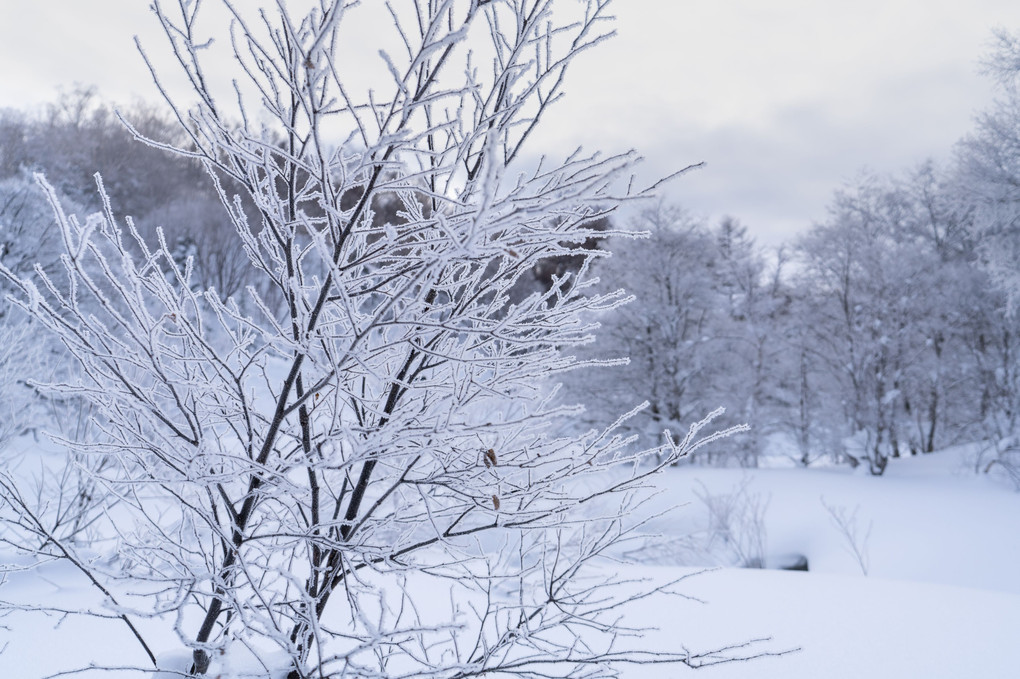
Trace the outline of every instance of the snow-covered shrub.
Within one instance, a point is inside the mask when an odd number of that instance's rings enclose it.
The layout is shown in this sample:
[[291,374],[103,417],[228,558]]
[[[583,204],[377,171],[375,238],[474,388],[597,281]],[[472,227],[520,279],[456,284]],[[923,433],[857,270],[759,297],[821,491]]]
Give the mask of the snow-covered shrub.
[[750,480],[746,478],[729,492],[714,493],[702,484],[694,490],[694,494],[702,503],[706,512],[707,521],[700,547],[703,556],[719,563],[747,568],[765,568],[767,553],[767,533],[765,525],[765,515],[770,499],[749,489]]

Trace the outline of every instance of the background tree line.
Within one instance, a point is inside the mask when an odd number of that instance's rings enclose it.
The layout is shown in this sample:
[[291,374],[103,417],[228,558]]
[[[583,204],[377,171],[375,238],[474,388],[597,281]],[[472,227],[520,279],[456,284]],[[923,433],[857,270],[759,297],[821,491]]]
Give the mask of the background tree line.
[[[650,444],[666,429],[676,434],[717,406],[725,406],[729,423],[750,422],[752,430],[690,457],[691,462],[754,465],[777,442],[802,465],[824,458],[865,464],[880,475],[891,457],[929,452],[962,441],[985,440],[991,452],[978,465],[1001,464],[1011,470],[1020,406],[1019,327],[1009,308],[1020,287],[1016,271],[1020,245],[1020,98],[1017,86],[1018,47],[1014,37],[1002,32],[987,64],[1002,93],[944,165],[928,162],[889,178],[866,172],[833,194],[828,216],[788,245],[770,251],[757,245],[743,224],[730,216],[713,225],[665,204],[640,214],[631,227],[652,232],[649,240],[615,237],[590,246],[614,253],[597,264],[602,292],[625,288],[637,301],[602,318],[600,336],[580,354],[591,361],[630,356],[629,364],[565,376],[569,395],[585,402],[589,419],[600,422],[647,399],[649,406],[627,425]],[[173,223],[170,245],[179,261],[193,257],[195,289],[215,288],[225,299],[258,282],[242,250],[231,245],[233,230],[201,165],[140,143],[94,90],[78,87],[37,113],[5,109],[0,116],[0,258],[17,273],[39,261],[53,268],[60,249],[49,208],[29,174],[42,169],[63,200],[85,212],[99,210],[91,169],[101,172],[110,201],[151,239],[157,226]],[[156,109],[137,103],[124,112],[139,134],[182,146],[187,143],[177,122]],[[569,257],[539,261],[517,284],[515,299],[545,288],[579,265]],[[373,205],[378,225],[401,221],[396,200]],[[8,342],[6,366],[26,362],[25,350]],[[8,335],[24,331],[4,326]]]
[[629,355],[630,364],[586,375],[570,384],[594,419],[645,398],[650,404],[629,426],[643,438],[681,430],[686,422],[716,405],[725,405],[729,422],[749,422],[753,428],[691,458],[690,462],[755,464],[773,442],[805,466],[822,457],[867,466],[873,474],[882,474],[890,457],[928,453],[952,444],[981,440],[986,447],[975,463],[981,471],[1000,464],[1018,481],[1017,431],[1020,396],[1016,302],[1020,289],[1020,40],[1001,31],[985,67],[1001,88],[997,102],[977,117],[974,131],[959,142],[948,163],[925,162],[891,177],[866,172],[834,193],[827,216],[789,244],[772,251],[757,246],[744,227],[728,216],[713,226],[676,208],[660,207],[639,216],[633,228],[652,232],[650,240],[617,240],[606,245],[614,254],[598,266],[603,289],[625,288],[637,298],[634,304],[604,319],[600,339],[585,352],[590,360]]

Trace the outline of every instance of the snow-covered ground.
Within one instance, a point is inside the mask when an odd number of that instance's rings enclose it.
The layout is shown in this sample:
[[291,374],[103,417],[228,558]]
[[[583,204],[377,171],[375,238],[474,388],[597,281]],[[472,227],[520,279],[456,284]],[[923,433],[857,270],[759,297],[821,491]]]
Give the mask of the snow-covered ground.
[[[665,547],[639,549],[629,555],[639,561],[628,574],[661,583],[699,571],[703,565],[737,562],[739,556],[764,556],[765,564],[778,565],[806,557],[809,572],[720,567],[684,580],[675,588],[688,598],[660,595],[631,605],[624,620],[658,628],[643,640],[650,646],[701,651],[765,636],[772,639],[754,648],[773,652],[800,649],[785,655],[703,668],[696,676],[717,679],[769,676],[787,679],[1020,677],[1020,494],[998,478],[975,474],[965,447],[924,456],[893,461],[882,479],[842,468],[757,470],[674,468],[661,477],[657,504],[683,506],[648,525],[668,538]],[[71,615],[64,618],[17,615],[0,619],[1,677],[32,679],[83,664],[141,664],[144,659],[117,621],[93,621]],[[63,565],[54,564],[33,575],[12,574],[0,592],[0,598],[76,608],[91,597],[86,583]],[[627,678],[694,676],[684,669],[642,666],[626,670]],[[173,650],[175,639],[149,630],[155,640]]]
[[[974,474],[966,447],[921,457],[893,460],[882,479],[844,469],[766,469],[749,471],[687,468],[676,469],[665,479],[666,497],[692,503],[680,512],[681,523],[696,530],[707,514],[706,504],[695,495],[725,494],[744,486],[744,494],[768,504],[764,511],[766,561],[797,554],[807,557],[810,572],[723,568],[686,580],[682,592],[705,602],[678,601],[648,606],[639,613],[657,620],[656,642],[681,641],[692,650],[758,637],[771,637],[770,650],[801,649],[789,655],[701,669],[697,675],[713,679],[753,677],[901,679],[905,678],[1020,677],[1020,496],[1006,482]],[[850,543],[825,505],[856,519],[858,551],[863,553],[869,574],[865,576]],[[641,669],[627,676],[677,676],[675,671]]]

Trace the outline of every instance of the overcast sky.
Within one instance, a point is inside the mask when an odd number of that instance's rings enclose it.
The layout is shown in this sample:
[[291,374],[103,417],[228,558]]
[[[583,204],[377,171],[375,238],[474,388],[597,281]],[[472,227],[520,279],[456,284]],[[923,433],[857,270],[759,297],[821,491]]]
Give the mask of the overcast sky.
[[[536,142],[554,151],[577,145],[612,152],[634,147],[647,158],[642,174],[647,180],[701,160],[709,166],[666,187],[667,197],[711,219],[728,213],[742,220],[762,242],[775,243],[823,218],[831,192],[865,166],[882,173],[908,167],[930,156],[947,158],[953,143],[969,130],[974,113],[990,102],[991,90],[978,68],[995,26],[1020,31],[1020,4],[1014,0],[616,0],[618,37],[577,64],[563,101]],[[118,101],[155,97],[131,38],[138,33],[152,53],[164,49],[146,0],[0,0],[0,107],[25,107],[53,99],[58,87],[75,83],[96,84],[104,97]]]

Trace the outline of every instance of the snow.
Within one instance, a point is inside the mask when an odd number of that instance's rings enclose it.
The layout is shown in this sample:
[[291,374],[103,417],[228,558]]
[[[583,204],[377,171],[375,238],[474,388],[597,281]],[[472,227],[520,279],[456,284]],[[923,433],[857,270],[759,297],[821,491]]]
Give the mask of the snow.
[[[651,640],[682,639],[689,648],[707,648],[724,641],[770,636],[769,649],[800,649],[782,657],[761,658],[747,663],[721,664],[697,672],[711,679],[780,676],[790,679],[820,678],[877,679],[910,678],[1015,677],[1020,657],[1016,636],[1020,628],[1020,596],[985,590],[879,578],[785,571],[725,569],[697,576],[685,583],[684,593],[702,599],[706,603],[680,602],[653,611],[663,627]],[[675,671],[641,671],[626,674],[627,678],[676,676]]]
[[[763,637],[771,638],[750,650],[794,653],[704,668],[696,676],[715,679],[773,676],[786,679],[1015,677],[1020,666],[1020,576],[1020,495],[999,479],[974,472],[971,448],[961,447],[924,456],[891,460],[885,476],[878,478],[844,468],[747,470],[676,467],[662,476],[652,510],[679,503],[677,511],[653,520],[647,528],[684,547],[640,553],[625,575],[662,583],[697,573],[674,587],[683,597],[659,595],[628,605],[623,622],[657,627],[640,640],[641,645],[696,652]],[[20,613],[0,620],[2,676],[32,678],[91,662],[111,666],[143,663],[144,655],[118,622]],[[698,572],[727,558],[725,550],[706,548],[707,506],[698,496],[724,495],[738,490],[760,501],[766,563],[775,563],[784,555],[804,555],[809,562],[809,572],[748,569],[726,566]],[[13,573],[0,591],[1,599],[78,609],[96,600],[83,578],[65,564],[51,564],[36,573]],[[186,660],[171,631],[156,621],[140,621],[168,670]],[[867,556],[867,577],[825,505],[856,521],[858,549]],[[693,672],[673,667],[625,667],[625,679],[686,676]],[[116,671],[102,677],[140,676]]]
[[[764,521],[768,555],[802,554],[808,558],[810,572],[721,568],[684,581],[682,593],[706,602],[677,601],[640,611],[637,615],[658,621],[661,630],[648,641],[682,640],[692,650],[758,637],[771,637],[770,650],[800,649],[782,657],[715,666],[701,671],[712,679],[761,676],[892,679],[907,677],[1016,677],[1020,666],[1020,576],[1020,495],[998,480],[974,474],[966,446],[925,456],[893,460],[882,478],[843,469],[676,469],[664,482],[670,499],[692,502],[680,512],[688,529],[697,528],[699,506],[692,489],[698,481],[711,492],[725,493],[740,485],[769,499]],[[820,500],[855,511],[861,537],[871,528],[864,547],[871,562],[867,578]],[[677,675],[641,670],[626,677]]]

